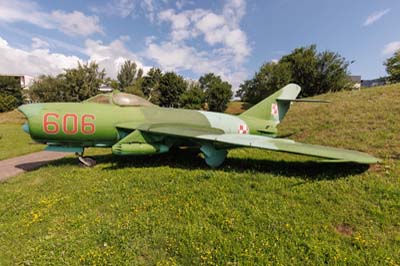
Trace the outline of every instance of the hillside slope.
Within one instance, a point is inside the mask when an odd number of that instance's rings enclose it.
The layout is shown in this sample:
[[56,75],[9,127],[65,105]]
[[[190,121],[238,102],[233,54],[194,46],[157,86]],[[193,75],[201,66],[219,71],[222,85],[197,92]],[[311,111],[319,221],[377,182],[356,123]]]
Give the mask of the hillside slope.
[[314,98],[329,100],[331,104],[321,104],[299,103],[294,104],[283,122],[279,127],[281,136],[291,134],[290,137],[299,141],[355,149],[367,152],[382,158],[400,159],[400,83],[395,85],[365,89],[358,91],[349,91],[336,93],[332,93],[321,95]]

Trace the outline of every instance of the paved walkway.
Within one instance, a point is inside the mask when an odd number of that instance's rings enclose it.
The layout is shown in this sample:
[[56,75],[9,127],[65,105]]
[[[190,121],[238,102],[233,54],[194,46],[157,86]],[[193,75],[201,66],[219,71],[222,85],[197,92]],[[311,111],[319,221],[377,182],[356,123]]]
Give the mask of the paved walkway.
[[20,173],[36,169],[50,162],[64,157],[70,153],[59,152],[43,151],[33,153],[13,158],[0,161],[0,182],[3,181]]

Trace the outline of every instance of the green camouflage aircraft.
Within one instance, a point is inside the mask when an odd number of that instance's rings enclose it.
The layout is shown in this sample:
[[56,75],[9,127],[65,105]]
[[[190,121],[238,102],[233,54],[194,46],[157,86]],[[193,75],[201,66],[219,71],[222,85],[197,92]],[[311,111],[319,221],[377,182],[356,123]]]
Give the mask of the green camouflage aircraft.
[[83,156],[84,148],[89,147],[111,147],[112,153],[118,155],[142,155],[162,153],[168,152],[172,147],[197,147],[204,154],[205,162],[212,167],[218,167],[223,163],[229,149],[237,147],[249,147],[314,156],[341,162],[353,162],[363,164],[374,164],[380,160],[365,153],[335,148],[300,143],[287,139],[275,138],[277,131],[277,126],[282,120],[289,109],[291,102],[311,100],[295,100],[301,89],[297,84],[289,84],[272,95],[238,116],[212,112],[158,107],[147,101],[134,95],[118,92],[97,95],[81,103],[39,103],[23,105],[18,108],[26,116],[28,121],[22,128],[37,142],[47,144],[46,150],[76,152],[81,163],[87,166],[94,166],[95,160]]

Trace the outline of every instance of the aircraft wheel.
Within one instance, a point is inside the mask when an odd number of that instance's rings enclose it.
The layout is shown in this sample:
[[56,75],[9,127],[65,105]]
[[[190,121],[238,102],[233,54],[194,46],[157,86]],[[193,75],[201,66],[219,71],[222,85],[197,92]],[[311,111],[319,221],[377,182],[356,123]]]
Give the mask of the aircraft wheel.
[[85,167],[92,167],[96,165],[96,161],[93,158],[89,157],[85,157],[79,156],[78,159],[80,163],[80,166]]

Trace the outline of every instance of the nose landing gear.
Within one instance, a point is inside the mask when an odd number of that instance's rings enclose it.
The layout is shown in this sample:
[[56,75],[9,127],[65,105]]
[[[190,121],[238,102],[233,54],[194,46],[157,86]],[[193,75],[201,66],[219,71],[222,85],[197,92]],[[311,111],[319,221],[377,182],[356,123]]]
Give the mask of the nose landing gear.
[[93,158],[89,157],[83,157],[83,152],[81,153],[76,153],[76,154],[78,157],[79,162],[79,166],[84,167],[89,167],[87,168],[94,167],[96,165],[96,161]]

